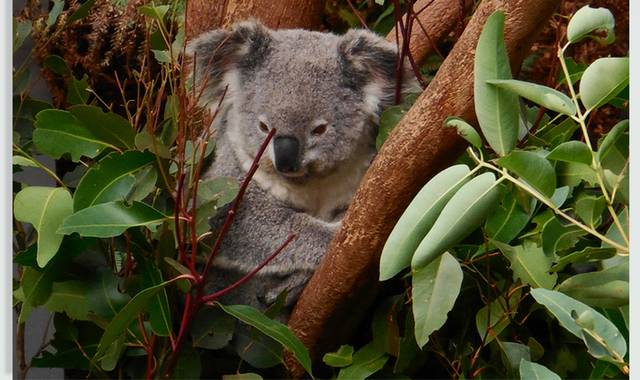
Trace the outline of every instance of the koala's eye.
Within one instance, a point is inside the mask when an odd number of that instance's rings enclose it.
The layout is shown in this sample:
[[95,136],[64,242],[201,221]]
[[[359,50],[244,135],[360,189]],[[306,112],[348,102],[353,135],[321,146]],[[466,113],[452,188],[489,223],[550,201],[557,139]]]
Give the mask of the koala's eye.
[[264,122],[260,121],[259,124],[259,128],[262,132],[267,133],[269,132],[269,128]]
[[318,136],[323,134],[326,132],[327,128],[327,124],[320,124],[322,125],[317,126],[311,131],[312,135]]

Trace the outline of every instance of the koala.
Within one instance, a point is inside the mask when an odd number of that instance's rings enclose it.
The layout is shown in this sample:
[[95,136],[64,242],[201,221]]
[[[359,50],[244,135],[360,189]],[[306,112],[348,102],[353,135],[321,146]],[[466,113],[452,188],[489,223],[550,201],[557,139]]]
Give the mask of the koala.
[[313,272],[340,225],[340,220],[374,155],[378,118],[382,108],[393,103],[396,84],[396,46],[369,31],[353,29],[343,35],[300,30],[270,30],[254,20],[237,24],[230,30],[215,30],[204,33],[190,43],[187,52],[195,59],[194,86],[201,92],[200,103],[214,110],[221,101],[221,111],[212,126],[216,132],[216,150],[212,166],[204,174],[204,178],[225,176],[243,180],[268,132],[275,128],[275,133],[248,188],[230,229],[223,242],[207,281],[207,290],[211,292],[225,287],[253,269],[280,245],[291,232],[298,236],[284,251],[247,283],[223,297],[224,303],[242,303],[265,309],[283,292],[287,292],[286,307],[290,309]]

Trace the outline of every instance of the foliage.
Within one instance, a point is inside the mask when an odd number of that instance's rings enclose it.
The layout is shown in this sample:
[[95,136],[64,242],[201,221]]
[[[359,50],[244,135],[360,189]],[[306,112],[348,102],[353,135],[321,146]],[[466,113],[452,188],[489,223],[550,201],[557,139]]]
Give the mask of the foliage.
[[[290,349],[311,375],[311,358],[301,342],[276,318],[279,310],[260,311],[245,305],[222,305],[215,302],[220,296],[241,286],[273,258],[295,237],[291,235],[265,262],[232,285],[211,295],[206,293],[203,284],[226,228],[211,232],[207,219],[219,213],[227,228],[251,178],[252,171],[241,184],[232,178],[201,178],[216,143],[193,94],[183,66],[184,46],[184,3],[175,1],[141,6],[137,10],[144,16],[151,49],[145,58],[160,66],[158,73],[140,68],[141,72],[131,77],[138,89],[135,99],[121,87],[121,99],[105,99],[89,85],[86,74],[80,80],[61,56],[51,55],[42,62],[43,67],[66,84],[66,96],[60,109],[31,98],[28,74],[25,84],[21,83],[30,66],[26,64],[14,69],[14,118],[13,173],[25,170],[44,173],[52,179],[50,186],[32,186],[18,180],[14,183],[14,261],[18,266],[18,277],[14,282],[14,305],[22,327],[33,309],[41,306],[54,314],[55,335],[31,360],[30,365],[81,370],[86,377],[179,378],[218,377],[244,371],[246,377],[279,350],[280,354],[267,367],[282,363],[282,348]],[[14,50],[18,50],[31,32],[32,23],[59,33],[58,20],[66,20],[63,27],[88,16],[95,1],[86,1],[69,15],[62,0],[54,2],[45,22],[14,20]],[[231,363],[214,369],[206,365],[210,358]],[[243,332],[244,344],[230,345],[231,338]],[[56,171],[47,166],[44,155],[56,160]],[[284,375],[282,366],[267,373]],[[251,327],[236,328],[236,319]]]
[[[611,43],[614,21],[608,9],[584,7],[569,20],[567,43],[558,48],[558,57],[563,73],[557,89],[513,79],[503,41],[504,16],[499,10],[488,18],[475,49],[475,106],[482,137],[467,122],[452,116],[444,125],[457,128],[459,135],[471,144],[461,162],[433,177],[411,202],[388,239],[381,256],[380,280],[390,280],[410,265],[411,284],[399,299],[411,302],[412,315],[404,325],[404,336],[394,332],[400,341],[414,335],[412,352],[397,351],[393,373],[411,374],[416,372],[398,370],[398,363],[415,359],[418,348],[440,358],[441,376],[461,377],[582,378],[602,378],[604,366],[613,365],[615,377],[628,375],[629,244],[628,239],[628,121],[619,122],[594,145],[589,128],[590,117],[622,92],[629,84],[628,57],[601,58],[590,64],[579,79],[578,92],[565,53],[569,46],[585,38],[599,38],[602,43]],[[394,321],[403,321],[402,313],[394,315]],[[475,313],[475,327],[467,321]],[[527,107],[525,99],[536,105]],[[559,91],[565,86],[569,94]]]

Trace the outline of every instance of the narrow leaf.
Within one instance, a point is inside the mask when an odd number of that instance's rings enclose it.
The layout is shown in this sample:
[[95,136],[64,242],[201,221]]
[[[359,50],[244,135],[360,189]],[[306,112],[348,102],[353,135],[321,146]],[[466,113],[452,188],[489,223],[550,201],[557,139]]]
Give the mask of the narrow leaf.
[[576,108],[575,104],[568,96],[561,92],[548,87],[528,82],[510,79],[497,79],[493,80],[487,80],[488,83],[497,87],[516,94],[548,109],[556,112],[571,116],[576,114]]
[[459,294],[463,277],[463,273],[457,260],[450,254],[446,252],[444,254],[423,268],[414,271],[412,279],[413,297],[413,312],[415,323],[415,334],[418,345],[422,347],[428,342],[430,334],[443,326],[447,319],[447,315],[452,309]]
[[527,242],[520,246],[512,247],[505,244],[492,241],[510,261],[514,279],[519,279],[525,284],[529,285],[533,288],[540,287],[550,289],[556,284],[557,278],[557,273],[548,273],[551,266],[551,260],[544,253],[542,249],[533,243]]
[[258,310],[248,305],[232,305],[226,306],[219,303],[218,304],[222,310],[249,325],[254,327],[263,333],[277,341],[289,350],[308,373],[312,376],[311,364],[311,360],[308,352],[305,346],[300,341],[286,326],[279,322],[268,318]]
[[410,265],[412,256],[420,243],[431,227],[446,204],[451,198],[469,178],[469,168],[465,165],[456,165],[446,169],[435,176],[425,185],[415,197],[399,219],[391,233],[383,249],[380,260],[380,280],[383,281],[391,278]]
[[627,260],[619,264],[601,271],[578,274],[568,278],[557,287],[557,290],[575,299],[593,307],[599,307],[612,308],[629,305],[629,262]]
[[123,202],[119,201],[104,203],[81,210],[71,215],[65,219],[58,231],[64,234],[70,234],[76,232],[82,236],[103,237],[111,237],[120,235],[128,228],[139,226],[144,226],[149,228],[153,228],[168,218],[168,217],[151,207],[141,202],[133,202],[130,206]]
[[464,238],[475,229],[480,226],[495,204],[499,193],[496,184],[495,176],[491,173],[485,173],[474,178],[460,188],[447,203],[430,230],[417,248],[411,262],[412,269],[416,270],[425,266],[435,259],[446,250]]
[[475,51],[474,72],[474,94],[475,110],[481,130],[488,143],[500,156],[504,156],[514,148],[518,137],[519,119],[519,111],[518,96],[508,91],[496,87],[487,83],[487,80],[502,79],[511,79],[512,75],[504,42],[504,12],[497,11],[488,17],[481,34]]

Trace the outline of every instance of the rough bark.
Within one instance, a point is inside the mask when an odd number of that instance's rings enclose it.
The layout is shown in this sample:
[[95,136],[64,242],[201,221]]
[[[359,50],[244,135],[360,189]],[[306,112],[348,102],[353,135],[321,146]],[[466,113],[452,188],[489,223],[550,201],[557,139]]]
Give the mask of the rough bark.
[[[467,146],[454,130],[441,127],[445,117],[456,115],[475,123],[473,99],[473,60],[477,40],[486,19],[496,8],[506,12],[505,41],[513,67],[518,67],[529,50],[537,33],[545,24],[558,4],[558,0],[484,0],[477,9],[462,35],[429,86],[393,131],[368,170],[327,253],[302,294],[290,318],[289,325],[316,358],[343,342],[361,319],[377,294],[379,256],[388,235],[411,199],[430,178],[453,161]],[[291,376],[300,377],[305,373],[290,356],[287,361]]]
[[214,28],[227,27],[235,22],[244,20],[248,18],[255,18],[271,28],[302,28],[316,30],[322,27],[322,13],[325,1],[319,0],[285,0],[281,1],[263,0],[190,0],[188,17],[187,36],[194,37],[203,32]]
[[[430,54],[434,52],[436,48],[436,44],[449,34],[455,28],[463,29],[466,12],[473,4],[472,0],[419,0],[415,2],[413,9],[417,14],[417,19],[414,23],[411,31],[409,51],[416,62],[422,62]],[[398,46],[401,46],[403,40],[401,32],[396,35],[396,28],[394,27],[386,37],[389,41],[394,42],[398,41]],[[406,23],[407,16],[403,17]]]

